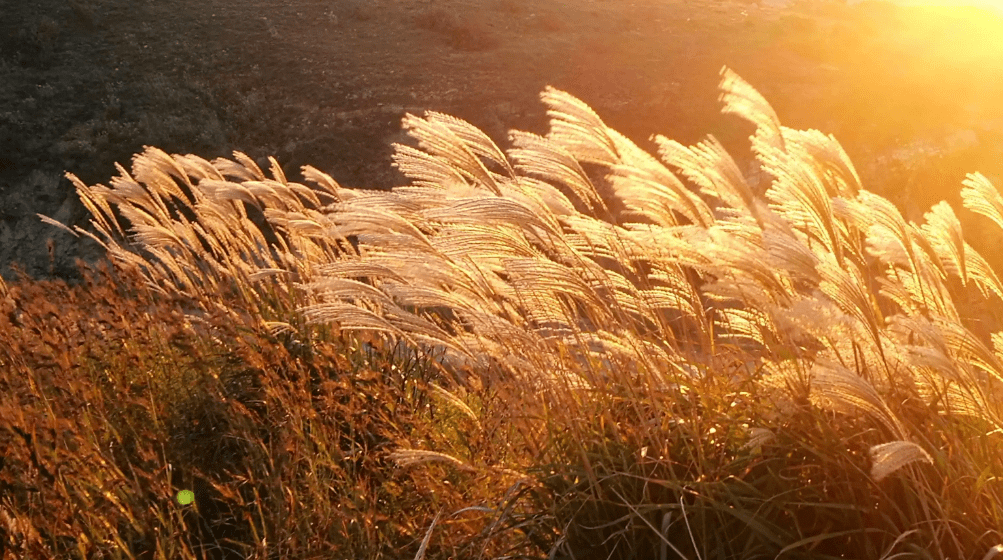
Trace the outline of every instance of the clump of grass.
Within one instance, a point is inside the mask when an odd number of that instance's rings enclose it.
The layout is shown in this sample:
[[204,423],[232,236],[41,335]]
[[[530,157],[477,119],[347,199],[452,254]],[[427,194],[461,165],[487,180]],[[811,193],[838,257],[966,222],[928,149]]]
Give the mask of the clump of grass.
[[[232,315],[210,310],[186,317],[184,301],[149,290],[138,270],[120,267],[81,272],[86,281],[79,286],[22,279],[0,301],[0,536],[4,558],[227,558],[396,557],[400,552],[415,555],[428,523],[440,508],[458,509],[472,496],[490,497],[511,484],[512,475],[399,469],[389,460],[391,453],[429,443],[451,451],[468,426],[437,393],[435,369],[412,353],[347,337],[313,344],[309,355],[287,352],[287,344],[252,323],[235,322]],[[428,557],[456,556],[463,542],[455,537],[435,540],[427,549]],[[195,491],[195,504],[183,507],[173,499],[182,488]],[[462,524],[463,531],[481,530],[475,519]],[[425,492],[434,492],[439,503],[428,503]],[[475,453],[488,444],[468,441]]]
[[88,29],[95,27],[98,23],[97,12],[98,7],[92,2],[88,0],[68,0],[68,4],[72,10],[78,22]]
[[461,16],[452,11],[441,8],[429,8],[414,16],[413,21],[418,28],[434,32],[442,37],[453,48],[466,51],[484,51],[497,47],[500,41],[490,28],[477,19],[469,16]]
[[[980,555],[1001,541],[1003,489],[998,486],[1003,372],[1002,283],[986,261],[967,241],[949,204],[933,205],[920,224],[906,221],[892,203],[864,188],[844,151],[832,136],[783,127],[769,104],[753,87],[725,68],[721,83],[723,111],[753,122],[752,153],[771,180],[761,187],[749,183],[713,136],[691,147],[655,135],[658,159],[606,125],[584,102],[550,87],[543,92],[551,127],[545,136],[512,130],[513,148],[505,153],[472,124],[436,112],[402,121],[418,148],[395,144],[395,163],[412,184],[386,192],[347,190],[312,167],[303,173],[319,190],[286,181],[276,162],[268,180],[247,157],[210,162],[148,149],[110,188],[76,185],[110,254],[165,295],[181,295],[257,329],[296,336],[314,359],[337,338],[367,332],[375,345],[400,341],[442,364],[436,395],[449,414],[430,415],[425,438],[400,438],[386,458],[408,468],[418,488],[438,484],[479,494],[450,512],[458,523],[444,530],[438,516],[423,535],[419,555],[537,550],[537,556],[632,557],[966,557]],[[1003,226],[1003,196],[976,173],[965,181],[964,205]],[[306,393],[282,393],[299,435],[318,449],[335,436],[316,427]],[[242,214],[243,203],[260,208],[277,238],[271,244]],[[391,426],[399,415],[422,415],[403,404],[375,415]],[[321,483],[310,475],[309,505],[323,512]],[[111,206],[132,222],[129,248]],[[313,532],[314,541],[296,541],[299,552],[325,540],[325,532]],[[508,489],[488,500],[486,487]],[[359,537],[386,543],[377,531]]]
[[561,16],[557,13],[547,11],[539,14],[538,15],[535,22],[537,27],[546,32],[558,32],[564,30],[567,24]]
[[495,0],[493,7],[496,10],[500,12],[505,12],[511,15],[518,15],[524,12],[526,8],[524,4],[515,0]]
[[374,2],[366,2],[354,5],[350,11],[350,17],[358,21],[367,22],[375,19],[379,14],[380,7]]

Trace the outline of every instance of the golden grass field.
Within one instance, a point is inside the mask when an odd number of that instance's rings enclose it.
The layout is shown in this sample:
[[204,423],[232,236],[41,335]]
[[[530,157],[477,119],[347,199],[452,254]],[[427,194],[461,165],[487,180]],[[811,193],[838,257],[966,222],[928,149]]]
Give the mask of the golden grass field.
[[[867,190],[834,137],[785,127],[758,91],[726,67],[720,79],[722,111],[753,123],[752,150],[763,174],[748,180],[713,136],[690,147],[656,135],[657,158],[610,128],[583,101],[549,86],[540,97],[551,123],[546,136],[511,130],[507,153],[471,124],[438,112],[405,116],[403,126],[417,147],[396,144],[394,162],[410,183],[387,192],[347,189],[313,167],[302,170],[309,186],[288,181],[276,160],[267,171],[243,154],[211,161],[148,148],[106,186],[74,181],[96,233],[113,266],[89,272],[82,286],[23,280],[0,288],[0,543],[3,558],[580,558],[882,558],[991,558],[1003,549],[1003,489],[1000,485],[1003,282],[967,240],[953,208],[945,202],[929,207],[922,223],[907,222],[891,202]],[[960,187],[964,206],[1003,228],[1003,195],[975,172]],[[180,490],[195,492],[192,505],[174,500]]]

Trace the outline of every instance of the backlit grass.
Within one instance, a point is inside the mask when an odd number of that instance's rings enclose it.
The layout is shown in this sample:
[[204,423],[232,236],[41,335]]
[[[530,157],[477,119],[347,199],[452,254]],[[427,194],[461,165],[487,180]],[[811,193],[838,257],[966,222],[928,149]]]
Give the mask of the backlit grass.
[[[243,155],[215,162],[148,149],[106,187],[75,183],[115,266],[77,287],[22,281],[8,288],[0,315],[3,425],[5,546],[15,557],[274,558],[971,558],[999,551],[1003,493],[1000,469],[1003,283],[969,243],[948,203],[931,207],[921,224],[906,221],[892,203],[866,189],[834,137],[782,127],[765,99],[727,68],[721,82],[723,110],[756,124],[752,150],[769,181],[750,185],[714,137],[689,147],[656,135],[657,159],[606,125],[584,102],[550,87],[541,95],[551,121],[546,137],[513,130],[507,152],[469,123],[435,112],[403,119],[418,148],[396,145],[395,163],[412,183],[389,192],[349,190],[314,168],[303,169],[312,187],[289,182],[276,161],[267,172]],[[964,205],[1003,227],[1003,196],[977,173],[963,184]],[[195,508],[182,508],[170,498],[186,487],[195,493]],[[267,220],[261,225],[248,216],[253,207]]]

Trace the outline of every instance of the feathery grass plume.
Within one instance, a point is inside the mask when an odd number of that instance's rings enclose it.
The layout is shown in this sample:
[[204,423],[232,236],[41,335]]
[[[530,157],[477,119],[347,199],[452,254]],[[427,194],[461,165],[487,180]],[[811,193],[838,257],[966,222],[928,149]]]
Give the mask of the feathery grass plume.
[[834,197],[852,198],[862,189],[861,182],[856,170],[845,151],[832,134],[826,135],[817,130],[798,131],[785,129],[785,140],[788,151],[793,149],[800,152],[805,163],[811,165],[817,175],[822,178],[829,194]]
[[[393,144],[394,152],[393,157],[393,166],[410,179],[413,185],[441,189],[443,185],[468,186],[462,174],[445,159],[405,145]],[[311,180],[327,176],[318,171]]]
[[753,143],[753,149],[757,156],[761,158],[764,154],[755,151],[758,146],[770,146],[783,152],[786,148],[779,119],[771,106],[759,92],[729,68],[725,67],[721,70],[722,78],[719,85],[721,92],[719,98],[723,105],[722,114],[732,114],[747,120],[756,126],[755,137],[759,139],[761,143]]
[[[435,247],[436,258],[446,257],[450,261],[446,269],[460,272],[464,266],[476,271],[468,277],[488,280],[479,286],[491,292],[477,296],[482,301],[493,301],[499,296],[510,298],[509,309],[518,309],[538,328],[575,329],[585,325],[588,330],[613,318],[606,309],[612,302],[619,316],[637,316],[642,323],[653,324],[658,320],[635,285],[625,276],[596,263],[603,258],[628,264],[627,272],[637,275],[637,266],[622,257],[630,246],[619,239],[618,230],[592,231],[605,222],[589,221],[587,216],[568,215],[574,210],[565,203],[558,214],[550,213],[544,222],[537,217],[544,208],[517,204],[513,198],[477,197],[441,205],[420,213],[428,225],[428,244]],[[581,168],[567,155],[539,138],[530,143],[530,135],[513,135],[544,152],[549,150],[554,154],[549,161],[564,161],[563,167],[551,170],[531,162],[542,160],[527,157],[512,167],[529,172],[561,174],[560,169],[578,169],[569,182],[580,184],[571,192],[577,192],[585,210],[598,197]],[[358,234],[361,252],[368,258],[384,251],[374,246],[374,231],[339,231],[341,235]],[[493,255],[489,245],[481,244],[487,225],[520,235],[499,238]],[[343,206],[336,220],[345,227],[359,227],[348,206]],[[467,313],[465,325],[458,329],[461,333],[485,322],[469,317],[470,309],[452,309],[461,319]],[[435,176],[422,171],[419,157],[415,157],[408,171],[427,183]],[[497,188],[517,194],[511,187],[533,187],[534,183],[499,180]],[[455,285],[459,279],[440,276],[440,281]],[[412,128],[423,134],[428,130],[411,121]],[[474,285],[461,280],[464,290],[477,290]],[[507,279],[502,288],[496,278],[501,272]],[[398,243],[381,243],[380,247],[401,247]],[[514,149],[515,154],[528,153],[526,147]],[[562,233],[556,220],[561,220],[567,231]],[[511,247],[520,247],[519,253],[512,254]],[[471,172],[464,179],[478,179]],[[596,246],[597,233],[604,235]],[[381,258],[390,261],[390,254],[383,254]],[[600,293],[608,295],[611,301],[600,297]],[[412,193],[397,189],[402,196]],[[633,250],[633,254],[644,255],[643,251]],[[389,218],[383,222],[393,223],[396,218]],[[512,340],[501,340],[505,346]],[[446,185],[438,185],[447,193]]]
[[764,144],[762,148],[762,166],[764,171],[776,178],[764,195],[770,202],[770,206],[790,223],[796,233],[805,237],[810,245],[814,243],[821,243],[825,252],[832,254],[838,264],[842,264],[844,243],[832,212],[831,198],[820,178],[811,172],[811,168],[804,165],[803,160],[796,152],[785,152]]
[[870,475],[876,482],[880,482],[889,475],[907,465],[919,461],[933,465],[933,460],[923,448],[913,442],[905,441],[896,441],[870,447],[868,453],[872,461]]
[[[705,228],[711,226],[716,220],[710,207],[698,194],[686,189],[680,180],[654,158],[615,131],[610,131],[622,156],[622,163],[611,166],[607,179],[617,199],[621,201],[627,211],[625,218],[633,216],[649,219],[663,225],[675,225],[675,221],[663,215],[665,210],[676,211],[690,223]],[[660,208],[664,210],[662,214],[648,212],[651,208]]]
[[990,338],[994,351],[999,355],[1003,355],[1003,332],[997,332],[992,334]]
[[813,396],[817,396],[823,404],[850,415],[857,410],[864,411],[879,421],[895,437],[905,437],[904,426],[888,406],[875,387],[855,372],[837,363],[832,362],[820,357],[815,362],[811,374],[811,381]]
[[881,351],[881,338],[880,333],[883,327],[883,315],[877,307],[877,303],[865,285],[863,275],[853,263],[846,263],[847,267],[841,267],[832,260],[821,262],[817,268],[822,279],[818,288],[837,305],[843,312],[852,317],[871,334],[874,347]]
[[772,335],[773,339],[777,338],[776,330],[771,323],[771,317],[766,313],[752,309],[732,309],[727,308],[717,311],[715,321],[721,328],[721,334],[718,338],[723,342],[739,343],[743,341],[748,341],[766,348],[768,340],[765,335]]
[[514,169],[528,175],[548,178],[566,186],[584,208],[590,212],[597,208],[606,210],[605,204],[578,160],[565,148],[549,139],[530,133],[518,131],[511,131],[509,137],[514,146],[509,152],[509,156],[512,160]]
[[967,262],[965,251],[966,247],[960,222],[947,202],[942,201],[932,207],[930,212],[923,214],[926,223],[921,227],[944,262],[944,269],[959,277],[963,287],[968,283]]
[[919,394],[934,407],[938,408],[942,414],[958,414],[987,422],[996,428],[1000,426],[1000,412],[999,403],[1003,401],[1003,384],[999,379],[978,371],[984,369],[975,365],[976,361],[959,356],[956,342],[950,341],[957,337],[945,336],[944,330],[925,318],[896,316],[892,328],[914,339],[915,344],[902,344],[906,359],[916,381]]
[[832,301],[818,293],[811,296],[797,298],[786,308],[773,307],[767,308],[769,315],[768,329],[761,332],[771,335],[763,340],[768,344],[764,352],[773,359],[785,359],[798,358],[810,365],[813,357],[826,350],[843,351],[833,340],[843,340],[854,335],[855,331],[851,319],[840,310]]
[[619,163],[621,156],[614,141],[609,134],[610,130],[588,105],[565,92],[548,85],[540,96],[541,101],[548,107],[547,114],[550,120],[550,129],[547,135],[548,139],[567,150],[577,161],[609,166]]
[[[865,242],[867,255],[883,259],[889,275],[893,275],[895,279],[889,280],[880,275],[876,280],[882,287],[902,294],[896,301],[902,309],[920,308],[924,309],[944,303],[942,299],[932,300],[929,283],[941,289],[945,288],[937,275],[933,265],[928,258],[918,262],[912,249],[914,245],[907,236],[904,242],[909,244],[909,251],[903,244],[902,238],[896,236],[894,232],[880,225],[874,225],[868,230]],[[906,276],[911,286],[904,285]],[[884,283],[894,285],[888,287]]]
[[463,120],[447,115],[433,111],[426,112],[425,118],[430,122],[443,125],[456,135],[477,156],[488,159],[492,163],[503,168],[510,179],[515,177],[515,171],[510,165],[503,151],[484,132]]
[[987,178],[978,172],[967,175],[962,183],[964,187],[960,192],[964,207],[990,219],[1001,229],[1003,229],[1003,197]]
[[[870,204],[873,216],[884,216],[895,226],[890,226],[888,220],[872,225],[866,230],[866,252],[872,257],[878,257],[885,261],[889,267],[887,274],[893,278],[878,277],[877,281],[882,287],[882,294],[894,300],[905,312],[922,313],[932,311],[956,321],[960,319],[947,283],[948,273],[944,266],[944,261],[927,235],[913,224],[905,225],[896,209],[888,207],[887,201],[881,199]],[[865,200],[870,200],[873,195],[862,191]]]
[[636,168],[628,166],[616,166],[610,178],[611,185],[617,196],[621,200],[626,211],[624,217],[644,222],[648,222],[667,227],[680,225],[680,216],[689,223],[707,226],[713,219],[708,208],[676,178],[664,182],[653,179],[650,175]]
[[760,447],[765,443],[771,440],[775,439],[776,435],[769,429],[760,427],[754,427],[749,429],[749,437],[747,442],[742,446],[745,448],[754,449]]
[[[982,295],[982,298],[987,301],[1003,301],[1003,284],[995,271],[985,258],[976,250],[970,244],[966,243],[964,251],[966,258],[968,274],[971,276]],[[994,299],[990,297],[990,292],[997,297]]]
[[443,453],[414,449],[400,449],[390,454],[389,458],[402,466],[411,466],[431,462],[443,462],[451,465],[461,470],[472,472],[476,472],[475,468],[454,457]]
[[[711,241],[707,247],[709,260],[716,263],[712,274],[718,280],[705,284],[704,289],[708,297],[724,302],[731,301],[741,302],[745,305],[759,308],[772,305],[789,305],[792,286],[784,274],[778,275],[775,270],[769,266],[769,260],[760,238],[753,243],[739,235],[734,234],[724,223],[713,227],[708,231]],[[749,227],[749,224],[736,225],[739,229]]]
[[931,401],[938,404],[941,414],[966,416],[975,421],[988,421],[993,428],[1000,429],[1001,425],[991,405],[992,401],[987,396],[978,386],[972,385],[961,386],[955,382],[940,386],[925,384],[922,388],[921,394]]
[[992,560],[1003,553],[1003,545],[998,544],[992,547],[986,554],[981,560]]
[[[402,124],[409,134],[419,142],[420,147],[430,155],[440,158],[460,172],[462,176],[498,195],[501,194],[494,178],[477,155],[491,157],[500,150],[488,140],[491,145],[488,149],[484,148],[485,135],[468,134],[473,127],[457,119],[444,119],[436,113],[423,119],[410,114],[405,115]],[[462,137],[453,131],[461,132]]]
[[[921,274],[913,243],[916,239],[911,232],[900,211],[888,200],[861,188],[854,199],[844,199],[843,204],[849,211],[845,218],[855,225],[857,229],[869,237],[884,241],[879,248],[872,252],[872,256],[879,257],[893,264],[910,268],[914,274]],[[897,249],[890,244],[893,242],[899,244]],[[905,259],[899,254],[905,252]],[[940,265],[939,260],[935,264]]]
[[946,321],[942,321],[937,325],[947,347],[951,351],[956,362],[963,364],[969,364],[987,374],[999,382],[1003,382],[1003,360],[1000,355],[988,347],[976,336],[961,324]]
[[469,406],[459,397],[438,385],[433,382],[432,387],[435,393],[454,406],[472,420],[477,425],[478,429],[481,429],[479,418],[477,416]]
[[795,284],[790,289],[795,290],[802,290],[806,286],[817,285],[821,278],[817,270],[820,261],[818,256],[805,244],[801,242],[790,232],[779,232],[772,228],[764,229],[762,236],[763,247],[767,254],[768,261],[775,269],[788,271],[788,278]]
[[717,200],[727,209],[739,209],[759,219],[758,201],[734,161],[717,139],[712,136],[694,146],[688,147],[659,135],[655,135],[652,139],[659,147],[658,154],[666,164],[679,169],[682,175],[697,186],[703,194]]
[[922,351],[915,356],[922,361],[913,364],[918,367],[933,367],[940,370],[941,374],[950,376],[957,372],[959,366],[947,341],[944,333],[932,319],[919,314],[909,315],[898,314],[889,318],[888,332],[891,338],[900,341],[899,345],[909,353],[916,351]]
[[[339,240],[323,234],[326,226],[316,221],[323,216],[313,211],[321,205],[323,195],[330,198],[334,193],[317,192],[304,186],[288,182],[273,159],[271,171],[275,180],[267,179],[255,163],[242,154],[235,153],[236,162],[221,160],[211,163],[194,156],[170,156],[152,147],[133,159],[133,177],[119,166],[120,176],[112,180],[111,187],[88,187],[70,175],[82,200],[95,218],[91,221],[100,238],[77,227],[72,233],[88,235],[101,243],[120,264],[143,267],[150,285],[167,292],[184,292],[202,305],[210,305],[221,289],[238,293],[251,313],[290,324],[296,296],[288,282],[309,280],[309,265],[326,260],[323,255],[340,250]],[[264,230],[250,220],[246,207],[273,213],[270,223]],[[281,270],[294,276],[256,276],[259,269]],[[111,208],[113,204],[131,226],[127,235]],[[276,213],[297,212],[298,221],[282,221]],[[279,235],[270,247],[267,235]],[[227,176],[241,179],[241,183],[227,182]]]
[[[978,173],[968,174],[963,182],[964,188],[960,191],[964,207],[993,221],[1003,231],[1003,197],[987,178]],[[964,253],[968,258],[967,262],[969,270],[982,292],[984,297],[988,298],[987,289],[992,291],[998,298],[1003,299],[1003,286],[995,272],[982,257],[977,254],[966,242]]]

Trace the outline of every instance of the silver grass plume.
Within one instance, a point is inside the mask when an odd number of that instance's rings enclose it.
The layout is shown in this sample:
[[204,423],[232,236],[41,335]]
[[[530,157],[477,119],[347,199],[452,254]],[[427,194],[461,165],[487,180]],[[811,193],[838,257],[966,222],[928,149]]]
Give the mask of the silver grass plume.
[[924,216],[926,223],[922,228],[927,237],[931,242],[944,263],[944,268],[959,277],[963,286],[967,285],[968,279],[967,264],[965,251],[966,245],[960,223],[949,204],[942,201],[935,205]]
[[916,462],[924,462],[933,465],[933,460],[923,448],[913,442],[905,441],[895,441],[873,446],[868,451],[872,463],[870,475],[876,482],[880,482],[889,475],[909,464]]
[[667,164],[678,169],[681,174],[696,185],[705,196],[719,201],[725,208],[740,209],[759,220],[759,205],[753,192],[732,158],[712,135],[707,140],[690,147],[686,147],[679,143],[656,134],[652,139],[659,147],[659,155]]
[[756,136],[764,146],[769,146],[781,151],[786,150],[779,120],[774,110],[762,95],[732,70],[726,67],[721,70],[722,78],[719,85],[721,92],[720,99],[723,104],[722,113],[727,114],[734,114],[749,121],[756,126]]
[[963,182],[964,188],[960,191],[964,207],[990,219],[1001,229],[1003,229],[1003,197],[987,178],[978,173],[968,174]]
[[782,151],[769,146],[762,146],[761,160],[764,170],[776,178],[764,196],[770,201],[770,207],[791,224],[795,232],[804,236],[809,244],[822,244],[820,250],[833,255],[837,263],[842,264],[844,248],[844,238],[833,215],[831,197],[821,179],[802,163],[803,159],[794,153]]
[[862,411],[879,421],[894,437],[905,438],[905,429],[901,422],[888,406],[875,387],[857,373],[833,361],[822,358],[815,361],[811,374],[812,397],[817,399],[821,405],[831,408],[839,412],[852,414],[856,411]]

